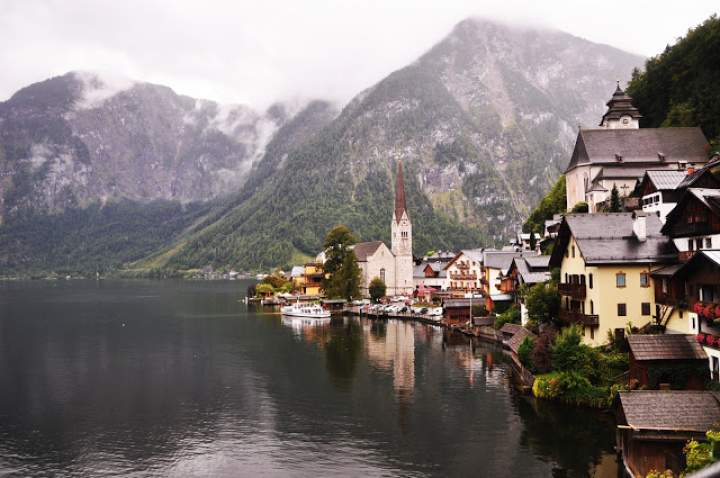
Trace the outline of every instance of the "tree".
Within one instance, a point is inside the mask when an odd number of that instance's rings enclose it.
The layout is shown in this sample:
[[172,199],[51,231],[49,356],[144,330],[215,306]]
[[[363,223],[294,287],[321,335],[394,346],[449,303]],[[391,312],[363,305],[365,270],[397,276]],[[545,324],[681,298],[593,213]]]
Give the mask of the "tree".
[[552,371],[552,354],[551,350],[555,337],[555,331],[549,327],[542,331],[534,342],[534,346],[531,356],[531,362],[533,365],[533,371],[536,373],[546,373]]
[[577,325],[572,325],[561,330],[551,348],[552,360],[553,369],[560,371],[570,371],[579,373],[585,376],[590,375],[591,370],[592,352],[589,346],[582,343],[582,329]]
[[573,213],[588,213],[589,211],[589,207],[588,203],[584,201],[580,201],[574,205],[571,211]]
[[614,183],[611,192],[609,212],[622,212],[623,208],[621,198],[620,200],[619,191]]
[[532,353],[534,346],[534,339],[530,336],[526,336],[523,340],[518,348],[518,358],[525,368],[532,369],[533,365],[532,360]]
[[360,270],[354,253],[351,248],[356,243],[356,239],[347,226],[337,224],[328,234],[325,239],[324,244],[326,259],[324,270],[329,276],[324,279],[324,288],[326,296],[330,298],[344,298],[348,300],[359,296]]
[[545,283],[538,283],[529,288],[525,294],[525,303],[528,313],[529,320],[536,323],[550,323],[553,318],[557,317],[560,301],[557,285],[552,280]]
[[273,286],[267,283],[261,283],[256,286],[255,290],[256,292],[259,296],[263,296],[272,295],[274,292]]
[[369,285],[369,294],[374,303],[378,301],[378,300],[386,295],[386,285],[382,279],[378,277],[372,279]]
[[565,176],[561,175],[548,193],[542,199],[538,205],[531,213],[523,226],[523,231],[527,232],[534,231],[539,234],[544,226],[544,221],[552,218],[554,214],[558,214],[566,211],[566,183]]
[[536,237],[534,232],[532,229],[530,232],[529,240],[529,244],[530,250],[534,251],[536,249],[537,243]]

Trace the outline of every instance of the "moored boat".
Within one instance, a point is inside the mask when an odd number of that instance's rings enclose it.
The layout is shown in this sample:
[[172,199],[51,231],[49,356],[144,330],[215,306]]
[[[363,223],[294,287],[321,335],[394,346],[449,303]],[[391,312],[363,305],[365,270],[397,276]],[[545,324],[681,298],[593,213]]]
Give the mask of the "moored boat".
[[331,316],[331,312],[316,304],[303,304],[297,303],[295,304],[289,305],[282,307],[281,312],[283,316],[321,319],[329,319]]

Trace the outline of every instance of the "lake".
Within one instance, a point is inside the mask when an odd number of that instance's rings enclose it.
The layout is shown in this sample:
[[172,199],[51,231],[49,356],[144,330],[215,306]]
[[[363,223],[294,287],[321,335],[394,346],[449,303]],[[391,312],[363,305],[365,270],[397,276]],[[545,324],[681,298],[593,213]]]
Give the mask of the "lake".
[[509,365],[500,348],[447,333],[440,328],[407,322],[339,318],[326,325],[304,326],[242,303],[248,281],[52,281],[0,282],[0,476],[348,476],[380,476],[617,477],[612,417],[605,413],[543,402],[516,393],[511,386]]

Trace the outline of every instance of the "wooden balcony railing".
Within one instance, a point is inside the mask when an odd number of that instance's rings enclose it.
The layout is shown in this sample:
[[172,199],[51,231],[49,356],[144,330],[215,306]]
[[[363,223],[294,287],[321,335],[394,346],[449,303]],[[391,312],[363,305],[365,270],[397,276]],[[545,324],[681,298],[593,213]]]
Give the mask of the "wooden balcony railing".
[[672,237],[681,237],[703,235],[707,235],[712,234],[712,228],[710,222],[697,222],[693,223],[682,223],[676,224],[672,229],[671,233]]
[[582,325],[591,326],[599,326],[599,315],[590,315],[577,311],[572,311],[561,309],[559,315],[560,321],[567,323],[577,323]]
[[476,280],[478,276],[474,273],[451,273],[450,276],[451,280]]
[[558,290],[561,295],[570,297],[581,300],[586,297],[586,285],[578,283],[559,283],[558,286]]

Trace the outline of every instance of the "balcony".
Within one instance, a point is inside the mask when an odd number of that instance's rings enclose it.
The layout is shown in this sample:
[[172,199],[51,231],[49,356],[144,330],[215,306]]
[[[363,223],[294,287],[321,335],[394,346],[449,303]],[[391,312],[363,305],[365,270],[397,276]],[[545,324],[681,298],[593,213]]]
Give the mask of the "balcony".
[[586,285],[579,283],[559,283],[558,286],[558,290],[560,294],[564,296],[568,296],[574,299],[583,300],[586,296]]
[[468,280],[468,281],[477,279],[477,275],[474,273],[451,273],[450,275],[450,279],[453,280]]
[[599,315],[590,315],[577,311],[572,311],[561,309],[559,315],[559,319],[563,322],[571,324],[575,323],[587,326],[599,326]]
[[677,223],[672,229],[671,233],[672,237],[683,237],[703,235],[708,235],[713,234],[711,224],[708,222],[695,222],[693,223]]

